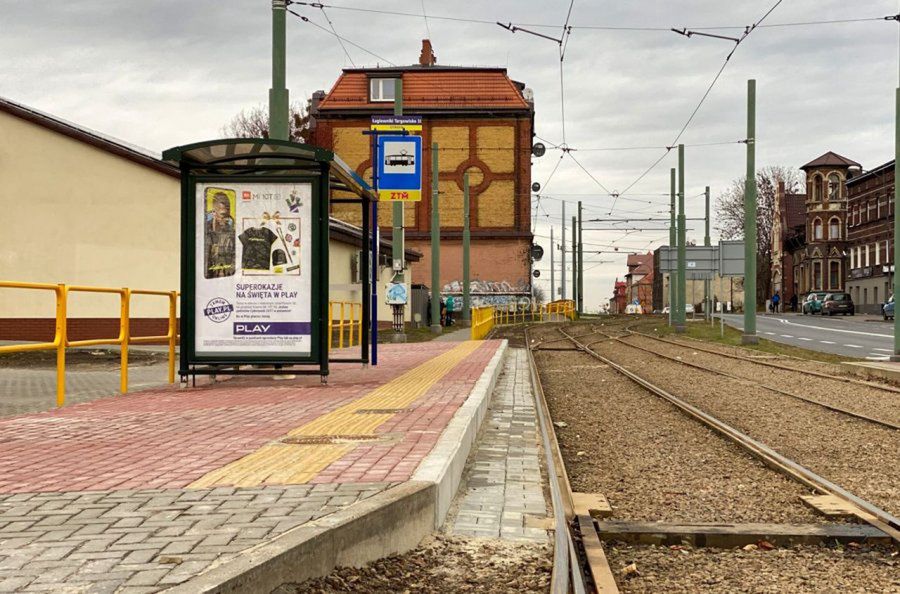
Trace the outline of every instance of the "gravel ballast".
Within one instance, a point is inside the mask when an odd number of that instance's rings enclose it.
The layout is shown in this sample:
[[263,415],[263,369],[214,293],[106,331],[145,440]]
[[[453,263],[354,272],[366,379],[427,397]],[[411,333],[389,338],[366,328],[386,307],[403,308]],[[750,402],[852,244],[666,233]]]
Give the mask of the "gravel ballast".
[[900,593],[900,557],[893,556],[889,549],[865,547],[831,548],[812,546],[770,550],[712,549],[680,547],[637,546],[608,543],[605,550],[622,593],[650,593],[665,592],[669,594],[719,593],[776,594],[830,594]]
[[618,343],[602,342],[592,347],[595,351],[775,449],[784,455],[892,513],[900,513],[900,481],[896,472],[889,470],[900,468],[900,432],[769,391],[746,381],[738,381],[688,367]]
[[[761,380],[780,389],[892,423],[900,426],[900,393],[893,392],[859,384],[802,374],[795,371],[778,369],[770,366],[762,366],[751,361],[741,361],[694,349],[692,344],[673,344],[638,335],[621,338],[627,342],[670,356],[682,357],[684,361],[697,364],[751,380]],[[787,360],[779,365],[791,365],[793,361]]]
[[324,577],[299,584],[284,585],[277,590],[277,594],[375,593],[379,594],[452,592],[493,594],[546,593],[549,589],[553,555],[551,545],[508,542],[494,539],[477,539],[437,536],[425,542],[416,549],[405,554],[390,556],[360,568],[339,568]]
[[[588,355],[573,350],[569,352],[536,352],[535,357],[573,491],[604,493],[613,507],[615,520],[657,521],[814,523],[823,520],[799,502],[799,496],[809,493],[802,486],[767,468],[737,447]],[[542,329],[541,336],[552,337],[548,329]]]

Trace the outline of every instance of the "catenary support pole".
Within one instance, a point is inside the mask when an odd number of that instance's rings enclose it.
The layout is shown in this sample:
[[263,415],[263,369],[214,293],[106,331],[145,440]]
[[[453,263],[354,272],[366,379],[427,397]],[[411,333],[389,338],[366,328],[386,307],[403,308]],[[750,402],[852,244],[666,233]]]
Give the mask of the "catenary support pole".
[[582,235],[583,231],[582,206],[582,202],[578,200],[578,211],[577,256],[578,260],[577,285],[577,299],[576,303],[578,316],[583,315],[584,300],[583,263],[583,239]]
[[578,299],[577,286],[577,279],[578,277],[576,252],[577,238],[577,216],[571,216],[572,226],[572,263],[573,267],[572,276],[572,300],[577,304]]
[[465,326],[469,326],[471,319],[470,315],[471,301],[470,278],[470,196],[469,173],[465,172],[463,177],[464,189],[463,218],[463,302],[462,320]]
[[566,227],[565,202],[561,202],[562,213],[561,218],[562,218],[561,249],[561,299],[565,300],[567,296],[566,279]]
[[[900,262],[900,219],[897,215],[897,211],[900,206],[900,88],[897,88],[895,99],[895,155],[894,178],[894,235],[893,240],[894,252],[892,265],[894,270],[893,279],[893,293],[895,301],[895,309],[900,289],[900,276],[898,266]],[[900,361],[900,316],[894,314],[894,352],[891,358],[892,361]]]
[[[395,263],[399,257],[401,267],[394,275],[394,282],[405,283],[405,237],[404,228],[405,204],[401,201],[393,201],[392,206],[392,259]],[[407,338],[405,331],[405,304],[392,306],[400,311],[395,311],[395,318],[399,316],[400,323],[395,326],[391,342],[400,343],[406,342]],[[395,80],[394,91],[395,96],[394,103],[394,115],[403,115],[403,91],[402,78],[398,76]]]
[[278,140],[289,140],[289,93],[286,87],[286,14],[287,0],[272,0],[272,86],[269,91],[269,137]]
[[431,292],[432,296],[431,303],[432,324],[430,328],[433,333],[440,334],[442,330],[440,311],[440,304],[442,299],[440,281],[440,227],[439,204],[439,192],[438,188],[439,168],[438,160],[439,156],[439,147],[437,142],[433,142],[431,151],[432,165],[431,233]]
[[[670,168],[670,224],[669,243],[670,251],[676,247],[677,243],[676,210],[676,168]],[[676,276],[673,270],[669,272],[669,325],[672,326],[674,322],[674,313],[676,309],[677,298],[676,293],[675,282]]]
[[551,293],[549,301],[554,301],[556,298],[555,271],[554,254],[555,250],[554,235],[554,229],[551,224],[550,233],[550,271]]
[[679,144],[678,149],[678,204],[677,227],[677,249],[678,267],[676,283],[677,287],[677,310],[675,314],[675,332],[684,333],[686,329],[686,244],[685,190],[684,173],[685,169],[684,154],[684,144]]
[[748,83],[747,110],[747,157],[744,206],[745,267],[744,272],[744,331],[742,337],[742,344],[758,344],[758,339],[756,332],[756,286],[757,260],[756,256],[757,244],[757,190],[755,166],[755,127],[756,81],[752,78]]
[[[705,186],[705,227],[704,246],[711,247],[710,226],[710,186]],[[711,277],[704,279],[704,302],[703,302],[705,318],[708,320],[712,320],[710,293]]]

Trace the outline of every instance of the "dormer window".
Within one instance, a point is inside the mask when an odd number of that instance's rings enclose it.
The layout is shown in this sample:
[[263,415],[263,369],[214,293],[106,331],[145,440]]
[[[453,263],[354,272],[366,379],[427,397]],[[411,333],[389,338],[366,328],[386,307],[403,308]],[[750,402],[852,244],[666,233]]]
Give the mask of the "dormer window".
[[396,78],[371,78],[369,81],[369,93],[371,102],[393,102],[395,99],[395,84]]

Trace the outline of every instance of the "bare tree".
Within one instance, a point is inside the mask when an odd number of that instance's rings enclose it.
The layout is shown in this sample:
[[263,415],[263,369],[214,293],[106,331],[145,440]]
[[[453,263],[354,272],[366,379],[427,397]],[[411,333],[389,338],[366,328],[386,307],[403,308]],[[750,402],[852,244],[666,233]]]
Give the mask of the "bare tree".
[[[227,138],[269,138],[269,118],[267,106],[258,105],[251,108],[243,110],[232,118],[222,129],[223,136]],[[309,141],[309,116],[307,106],[300,102],[293,102],[290,107],[290,134],[289,139],[294,142],[305,143]]]
[[[772,242],[772,233],[775,215],[775,195],[779,181],[785,182],[785,193],[797,193],[801,187],[802,175],[798,170],[784,166],[770,166],[757,171],[757,287],[756,304],[764,303],[771,292]],[[744,235],[744,212],[745,176],[733,181],[731,186],[716,198],[716,228],[723,239],[741,239]],[[749,302],[752,297],[745,295],[745,302]]]
[[537,284],[533,284],[532,295],[533,293],[533,299],[535,304],[540,305],[544,303],[546,299],[545,291],[543,287]]

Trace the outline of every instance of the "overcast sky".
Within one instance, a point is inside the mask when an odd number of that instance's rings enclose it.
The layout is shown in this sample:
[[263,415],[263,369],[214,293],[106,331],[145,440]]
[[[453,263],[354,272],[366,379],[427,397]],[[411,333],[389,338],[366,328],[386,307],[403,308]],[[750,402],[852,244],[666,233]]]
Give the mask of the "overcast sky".
[[[179,0],[39,2],[28,0],[0,0],[0,95],[153,150],[218,136],[223,124],[244,107],[266,103],[270,79],[270,1],[264,0]],[[573,28],[565,56],[565,141],[575,158],[610,192],[621,192],[666,151],[662,148],[620,151],[592,151],[587,149],[626,147],[665,147],[675,138],[735,43],[731,41],[678,35],[666,30],[643,31],[584,28],[588,26],[670,28],[736,27],[709,32],[735,37],[765,14],[776,0],[648,0],[624,2],[575,0],[570,21]],[[872,168],[893,158],[894,91],[898,84],[898,23],[881,21],[758,28],[740,46],[681,140],[686,145],[738,141],[746,136],[746,80],[758,80],[757,164],[798,167],[830,149]],[[396,64],[415,63],[422,38],[430,35],[440,64],[507,66],[511,77],[534,89],[537,134],[555,145],[563,142],[558,45],[522,32],[513,34],[489,22],[511,22],[558,37],[570,0],[512,0],[440,2],[436,0],[335,0],[327,11],[296,5],[292,8],[327,28],[326,14],[341,36]],[[314,90],[330,88],[342,67],[351,65],[334,35],[288,15],[288,84],[293,99],[306,99]],[[546,250],[541,281],[549,290],[549,224],[559,229],[561,200],[583,200],[588,218],[610,212],[613,199],[567,156],[543,191],[535,232]],[[586,255],[586,305],[592,309],[611,294],[613,280],[625,274],[625,252],[653,248],[668,241],[667,232],[585,231],[585,243],[619,247],[621,254]],[[685,173],[688,216],[703,216],[702,188],[709,184],[715,197],[746,169],[744,144],[687,147]],[[880,18],[898,12],[898,0],[784,0],[763,24],[770,25],[826,20]],[[677,165],[674,150],[654,170],[616,201],[613,216],[653,216],[668,209],[669,168]],[[560,151],[552,150],[534,162],[533,180],[544,183],[559,160]],[[356,65],[373,65],[381,60],[347,43],[348,54]],[[430,18],[366,13],[337,7],[362,8],[422,14],[423,7]],[[484,20],[490,23],[469,23],[436,18],[442,16]],[[689,238],[702,240],[702,222],[696,222]]]

